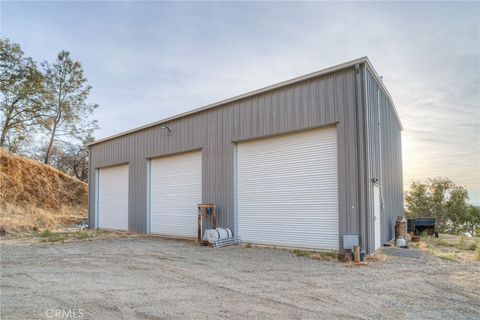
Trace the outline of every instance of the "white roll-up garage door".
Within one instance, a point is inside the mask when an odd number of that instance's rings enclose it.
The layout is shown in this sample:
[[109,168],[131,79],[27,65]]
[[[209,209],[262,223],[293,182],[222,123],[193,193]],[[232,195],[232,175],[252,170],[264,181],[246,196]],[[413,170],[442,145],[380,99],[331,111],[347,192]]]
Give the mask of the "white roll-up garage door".
[[324,128],[237,144],[236,209],[238,234],[242,241],[251,243],[311,248],[339,250],[338,182],[336,128]]
[[202,202],[202,172],[201,151],[196,151],[177,155],[164,157],[151,160],[150,167],[150,232],[169,236],[184,237],[196,237],[197,233],[197,205]]
[[97,217],[97,224],[98,228],[102,228],[120,230],[128,230],[128,165],[114,166],[116,167],[103,168],[98,170],[98,187],[97,208],[98,212]]

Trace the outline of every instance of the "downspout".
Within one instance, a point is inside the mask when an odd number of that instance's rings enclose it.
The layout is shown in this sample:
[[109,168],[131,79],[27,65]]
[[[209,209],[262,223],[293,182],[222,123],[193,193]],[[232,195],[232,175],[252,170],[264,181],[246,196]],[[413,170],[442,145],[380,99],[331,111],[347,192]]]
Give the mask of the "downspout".
[[146,232],[147,234],[151,234],[151,159],[147,159],[147,190],[146,194],[147,208],[147,221]]
[[91,216],[92,216],[91,204],[92,184],[91,186],[92,181],[91,176],[92,178],[91,163],[91,148],[92,147],[88,146],[88,178],[87,176],[88,190],[88,215],[87,224],[89,229],[93,228],[92,227],[91,221],[92,222]]
[[[380,182],[379,180],[380,188],[380,222],[381,236],[382,234],[382,217],[384,217],[384,199],[383,194],[384,196],[383,187],[383,156],[382,135],[381,114],[380,91],[380,84],[377,89],[377,112],[378,118],[379,152],[379,160]],[[383,81],[383,77],[380,77],[380,80]],[[381,243],[383,242],[381,239]]]
[[369,123],[368,100],[367,67],[368,66],[364,65],[363,72],[363,85],[364,83],[363,92],[364,102],[363,106],[364,118],[364,126],[363,134],[365,143],[364,164],[365,176],[364,187],[366,191],[365,194],[365,207],[366,209],[364,217],[363,215],[364,223],[364,231],[366,236],[366,240],[365,242],[369,245],[365,248],[368,254],[374,252],[374,239],[372,236],[372,224],[374,223],[371,210],[371,199],[369,161],[370,148],[369,137]]
[[[382,140],[382,131],[381,118],[380,97],[380,87],[378,87],[377,90],[377,109],[378,117],[379,147],[379,156],[380,162],[379,160],[380,176],[380,184],[382,187],[383,183],[383,161]],[[382,208],[383,206],[383,200],[382,202]],[[383,193],[383,192],[384,191],[380,192]]]
[[369,199],[368,166],[368,140],[367,127],[368,119],[366,113],[366,108],[367,104],[366,99],[365,65],[356,65],[355,68],[356,88],[357,118],[356,122],[357,126],[357,156],[358,184],[358,190],[357,192],[359,201],[358,206],[358,217],[359,225],[358,230],[360,237],[360,244],[363,250],[370,254],[370,244],[366,220],[367,221],[369,206]]

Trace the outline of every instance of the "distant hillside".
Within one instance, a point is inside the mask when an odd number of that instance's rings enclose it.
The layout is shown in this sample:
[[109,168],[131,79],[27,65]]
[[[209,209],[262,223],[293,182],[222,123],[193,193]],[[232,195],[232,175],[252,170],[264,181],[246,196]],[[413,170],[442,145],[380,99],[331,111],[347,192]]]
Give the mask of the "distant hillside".
[[86,220],[88,199],[87,184],[65,174],[49,166],[27,158],[12,154],[0,148],[0,226],[9,232],[49,229],[55,229],[80,223],[82,219]]

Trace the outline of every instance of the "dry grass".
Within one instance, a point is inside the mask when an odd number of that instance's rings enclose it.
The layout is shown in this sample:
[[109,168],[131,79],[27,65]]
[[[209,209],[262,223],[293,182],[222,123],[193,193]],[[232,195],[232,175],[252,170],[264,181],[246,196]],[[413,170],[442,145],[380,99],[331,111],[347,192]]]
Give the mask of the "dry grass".
[[480,248],[480,239],[471,237],[466,237],[444,234],[440,234],[438,239],[430,236],[422,237],[420,242],[415,243],[410,241],[410,244],[421,250],[444,260],[453,261],[480,261]]
[[417,246],[417,248],[421,250],[422,251],[428,251],[429,247],[429,245],[425,242],[421,241],[423,242],[419,242]]
[[333,260],[337,260],[337,253],[332,251],[333,252],[323,251],[311,251],[298,249],[294,249],[293,252],[294,256],[305,257],[317,260],[326,260],[328,261]]
[[89,241],[99,239],[108,239],[130,237],[140,237],[139,235],[123,232],[104,230],[79,230],[75,228],[69,228],[58,231],[53,231],[49,229],[46,229],[41,232],[15,233],[4,236],[1,241],[4,243],[14,244],[19,243],[24,243],[35,244],[42,243],[61,244],[76,241]]
[[455,247],[462,250],[474,250],[476,245],[480,240],[479,238],[471,237],[466,237],[454,235],[446,234],[439,234],[439,238],[429,237],[428,240],[432,243],[440,246],[451,247]]
[[390,258],[390,256],[389,256],[381,251],[381,250],[378,251],[370,255],[366,256],[366,262],[368,263],[381,262],[388,261]]
[[390,260],[391,258],[390,256],[386,254],[380,249],[374,253],[365,257],[365,261],[357,263],[352,261],[346,264],[345,267],[352,268],[363,267],[367,267],[382,263]]
[[80,230],[69,232],[54,232],[47,229],[40,234],[36,234],[33,240],[38,240],[41,242],[51,242],[53,243],[58,242],[62,243],[80,240],[90,240],[100,238],[111,238],[120,236],[124,236],[124,235],[117,233],[104,230]]
[[319,260],[336,261],[337,259],[337,253],[335,252],[316,252],[310,255],[311,260],[312,259]]
[[45,209],[29,206],[21,207],[7,203],[0,206],[0,225],[4,228],[7,233],[16,233],[36,231],[41,231],[46,229],[53,230],[57,230],[64,227],[81,223],[82,220],[86,221],[87,217],[87,207],[70,207],[64,206],[57,209]]
[[81,223],[82,220],[86,221],[88,200],[87,184],[63,173],[49,166],[36,161],[9,153],[0,148],[0,226],[8,233],[26,232],[43,230],[47,229],[54,230]]
[[87,184],[65,174],[49,166],[30,159],[11,154],[0,148],[0,203],[8,203],[13,204],[19,207],[34,207],[48,209],[59,209],[65,206],[77,207],[78,206],[86,206],[88,199]]

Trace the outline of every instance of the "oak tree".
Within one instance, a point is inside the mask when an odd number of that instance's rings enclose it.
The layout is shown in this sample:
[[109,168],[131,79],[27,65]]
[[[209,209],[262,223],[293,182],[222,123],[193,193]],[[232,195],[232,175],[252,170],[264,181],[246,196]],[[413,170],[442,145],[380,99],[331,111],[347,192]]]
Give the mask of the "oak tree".
[[426,217],[434,217],[436,221],[438,232],[446,232],[456,234],[462,234],[466,232],[467,225],[469,224],[468,215],[469,206],[467,202],[469,198],[468,191],[462,186],[457,185],[447,178],[438,177],[431,179],[427,179],[425,183],[413,182],[409,190],[405,194],[405,198],[407,210],[407,215],[409,218]]
[[43,75],[38,69],[36,64],[31,57],[26,57],[20,46],[6,39],[0,39],[0,103],[1,121],[0,146],[11,152],[19,152],[33,132],[38,130],[39,124],[47,113],[47,107],[41,103],[48,95],[43,86]]
[[49,93],[49,98],[44,100],[45,105],[49,111],[49,115],[44,119],[43,124],[48,137],[43,159],[44,163],[49,164],[54,145],[58,142],[71,142],[74,140],[82,140],[91,135],[93,131],[97,126],[97,122],[91,119],[92,114],[97,105],[86,102],[92,86],[87,85],[87,79],[84,75],[80,62],[72,59],[68,51],[62,51],[58,54],[56,62],[52,64],[46,62],[42,63],[45,74],[45,87]]

